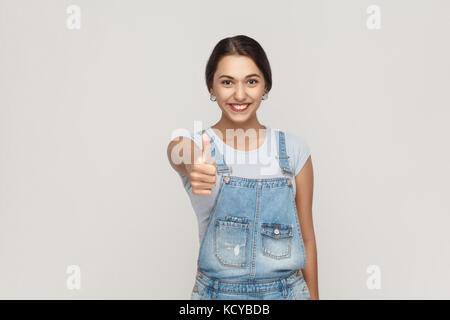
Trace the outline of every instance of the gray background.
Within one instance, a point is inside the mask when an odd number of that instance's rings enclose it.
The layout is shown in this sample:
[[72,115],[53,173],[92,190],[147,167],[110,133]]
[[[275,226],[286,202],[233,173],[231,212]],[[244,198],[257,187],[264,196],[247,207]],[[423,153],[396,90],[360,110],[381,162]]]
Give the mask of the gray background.
[[[273,89],[258,111],[260,122],[273,128],[281,128],[305,138],[311,147],[315,176],[313,214],[318,252],[320,299],[341,299],[448,298],[450,260],[448,182],[450,178],[448,140],[450,65],[449,58],[450,3],[446,1],[233,1],[9,1],[0,1],[0,298],[117,299],[188,299],[193,285],[199,244],[196,219],[180,180],[167,161],[166,150],[172,131],[181,128],[192,130],[195,119],[208,127],[221,117],[217,104],[210,101],[204,82],[204,67],[214,45],[224,37],[244,34],[256,39],[266,51],[273,70]],[[374,3],[381,8],[381,30],[368,30],[366,9]],[[68,290],[66,269],[70,264],[81,267],[81,290]],[[74,4],[81,8],[81,30],[67,29],[67,6]],[[366,284],[369,265],[378,265],[381,272],[381,289],[371,291]]]

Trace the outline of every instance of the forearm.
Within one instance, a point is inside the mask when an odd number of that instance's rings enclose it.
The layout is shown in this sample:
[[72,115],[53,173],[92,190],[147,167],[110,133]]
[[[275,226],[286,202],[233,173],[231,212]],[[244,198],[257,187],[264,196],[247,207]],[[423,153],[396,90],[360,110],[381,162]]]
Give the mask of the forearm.
[[318,287],[318,283],[317,252],[315,239],[309,239],[304,241],[305,252],[306,254],[306,267],[302,270],[304,278],[308,286],[309,291],[311,300],[318,300],[319,298]]

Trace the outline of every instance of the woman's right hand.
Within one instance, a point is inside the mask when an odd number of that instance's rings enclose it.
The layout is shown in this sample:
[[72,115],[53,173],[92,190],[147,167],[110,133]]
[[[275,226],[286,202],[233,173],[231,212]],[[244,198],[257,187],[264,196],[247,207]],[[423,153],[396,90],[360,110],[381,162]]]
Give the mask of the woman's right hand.
[[217,169],[215,160],[211,153],[211,149],[209,136],[205,132],[202,136],[202,146],[203,150],[200,150],[195,144],[194,149],[194,155],[199,155],[196,157],[194,157],[194,163],[185,165],[188,175],[189,175],[193,194],[206,196],[211,194],[213,189],[216,185],[216,173]]

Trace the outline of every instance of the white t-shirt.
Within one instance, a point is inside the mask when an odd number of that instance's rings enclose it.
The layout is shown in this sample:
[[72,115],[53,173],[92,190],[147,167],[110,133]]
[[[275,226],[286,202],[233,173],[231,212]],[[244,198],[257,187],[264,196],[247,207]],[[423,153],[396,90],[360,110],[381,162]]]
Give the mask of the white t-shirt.
[[[261,146],[257,149],[249,151],[243,151],[237,150],[224,143],[209,126],[207,133],[214,136],[214,142],[216,147],[225,160],[228,167],[231,167],[232,171],[231,175],[248,178],[265,178],[284,177],[280,167],[278,157],[278,130],[273,130],[266,126],[266,138]],[[212,189],[212,193],[207,196],[193,194],[189,177],[178,173],[187,192],[198,220],[199,238],[200,244],[204,235],[222,183],[219,172],[216,176],[216,186]],[[310,149],[306,141],[301,137],[285,131],[286,150],[290,166],[296,176],[302,168],[310,155]],[[201,130],[192,135],[182,135],[190,138],[195,141],[198,147],[202,150]],[[292,179],[293,185],[294,195],[295,197],[295,179]],[[171,140],[176,140],[176,136]]]

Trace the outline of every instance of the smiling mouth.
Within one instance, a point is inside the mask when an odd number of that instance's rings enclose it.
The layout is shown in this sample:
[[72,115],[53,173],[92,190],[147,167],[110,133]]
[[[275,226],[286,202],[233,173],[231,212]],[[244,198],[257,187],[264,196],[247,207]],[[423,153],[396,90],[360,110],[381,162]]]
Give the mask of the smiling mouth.
[[235,112],[242,112],[248,109],[250,103],[246,103],[248,104],[228,104],[229,108]]

